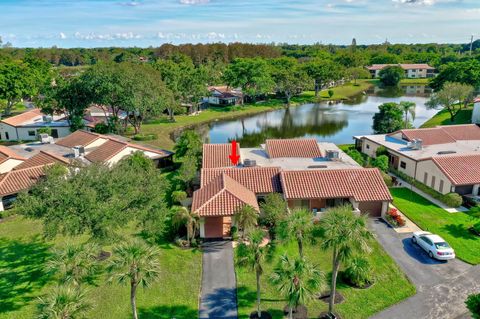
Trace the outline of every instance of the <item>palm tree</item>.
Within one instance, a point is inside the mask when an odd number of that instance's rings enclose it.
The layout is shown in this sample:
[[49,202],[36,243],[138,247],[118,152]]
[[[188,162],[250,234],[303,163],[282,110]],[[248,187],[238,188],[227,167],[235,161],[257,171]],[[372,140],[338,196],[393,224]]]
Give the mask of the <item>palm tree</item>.
[[142,241],[137,240],[133,240],[116,246],[113,250],[113,257],[107,269],[110,274],[109,282],[116,280],[120,283],[130,283],[130,298],[133,316],[134,319],[138,319],[136,304],[136,292],[139,285],[146,287],[159,278],[160,273],[159,252],[156,248],[149,246]]
[[303,257],[303,244],[310,236],[314,227],[312,218],[312,214],[309,210],[305,209],[295,209],[292,213],[288,215],[286,219],[280,223],[279,232],[279,238],[283,241],[288,241],[294,239],[297,241],[299,252],[300,257]]
[[405,128],[408,128],[408,114],[410,114],[412,118],[412,121],[414,121],[415,117],[415,112],[416,104],[413,102],[406,101],[402,101],[399,105],[405,115]]
[[293,309],[298,307],[300,304],[304,304],[309,300],[313,299],[320,289],[321,291],[325,284],[324,273],[303,258],[290,259],[287,255],[282,255],[271,276],[271,280],[274,285],[276,285],[282,295],[287,299],[289,310],[289,318],[293,319]]
[[250,229],[254,228],[257,224],[258,217],[258,213],[253,207],[248,205],[244,205],[239,209],[235,215],[235,219],[238,226],[242,231],[242,237],[243,237],[247,234]]
[[237,263],[241,266],[248,266],[252,268],[256,275],[257,291],[257,313],[259,318],[261,318],[261,308],[260,306],[261,300],[260,277],[263,273],[263,269],[262,264],[265,258],[267,251],[267,247],[261,245],[265,236],[265,232],[260,229],[256,229],[249,233],[247,238],[248,244],[244,243],[238,246],[237,255]]
[[59,280],[62,282],[69,283],[75,286],[78,286],[83,283],[92,279],[99,269],[99,265],[97,262],[99,247],[94,244],[87,244],[81,245],[71,244],[67,244],[63,249],[54,251],[53,257],[47,263],[47,269],[51,272],[59,275]]
[[62,285],[55,288],[47,295],[39,298],[38,309],[38,319],[66,319],[85,318],[86,312],[92,307],[87,301],[85,291],[79,287],[67,286]]
[[190,245],[196,234],[199,222],[199,216],[186,208],[182,206],[177,209],[175,214],[173,217],[173,221],[174,225],[178,227],[185,224],[187,231],[187,241],[189,245]]
[[337,276],[341,263],[350,259],[354,253],[364,253],[370,251],[369,245],[372,235],[367,227],[366,217],[355,214],[350,206],[346,205],[328,209],[320,221],[322,232],[322,240],[321,245],[324,250],[332,250],[332,266],[331,289],[329,304],[329,313],[333,314],[334,301],[336,289]]

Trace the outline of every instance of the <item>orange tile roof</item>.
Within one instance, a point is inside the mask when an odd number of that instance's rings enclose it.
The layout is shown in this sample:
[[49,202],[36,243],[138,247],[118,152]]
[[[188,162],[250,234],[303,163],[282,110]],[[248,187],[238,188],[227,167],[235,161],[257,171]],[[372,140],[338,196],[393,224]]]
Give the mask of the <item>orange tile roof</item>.
[[0,175],[0,196],[4,196],[9,195],[16,194],[23,190],[30,188],[34,184],[43,176],[45,175],[45,166],[38,166],[17,170],[13,170],[7,173]]
[[0,145],[0,155],[2,155],[2,158],[8,159],[6,158],[11,158],[19,160],[26,160],[25,158],[19,155],[14,151],[8,147],[6,146]]
[[18,115],[3,119],[0,121],[2,122],[15,127],[20,125],[28,121],[30,121],[42,115],[42,113],[40,109],[36,108],[35,109],[28,111],[25,112]]
[[[203,144],[203,149],[202,168],[207,168],[232,167],[233,166],[230,160],[229,156],[231,153],[231,148],[232,148],[231,144]],[[240,145],[241,144],[237,143],[237,154],[241,155],[240,154]]]
[[84,147],[90,144],[102,136],[99,134],[94,133],[82,130],[77,130],[71,134],[57,141],[56,144],[67,147],[71,148],[77,146],[84,146]]
[[480,154],[472,154],[468,155],[452,155],[440,156],[432,157],[432,160],[436,165],[454,185],[463,185],[480,184]]
[[391,201],[392,197],[378,169],[374,168],[370,169],[327,170],[312,170],[282,171],[280,174],[284,196],[287,199],[331,198],[348,198],[352,197],[355,201]]
[[404,138],[410,141],[414,139],[422,139],[425,146],[429,145],[453,143],[460,140],[480,140],[480,127],[475,124],[467,124],[463,125],[439,126],[433,128],[413,129],[406,129],[387,134],[392,135],[400,133],[404,136]]
[[314,139],[267,139],[266,142],[266,150],[270,158],[292,157],[295,158],[313,158],[322,157],[322,154],[318,145],[317,141]]
[[233,215],[243,206],[248,205],[259,211],[258,203],[254,193],[225,174],[221,174],[199,190],[195,191],[193,195],[192,211],[200,216],[226,216]]
[[14,170],[19,170],[32,167],[40,166],[57,163],[69,164],[69,161],[67,159],[55,154],[44,151],[41,151],[25,161],[14,168]]
[[257,194],[276,192],[282,192],[279,174],[281,169],[277,167],[246,167],[244,168],[222,168],[202,169],[201,174],[201,186],[203,187],[222,174],[225,174],[252,191]]
[[398,66],[404,69],[404,70],[413,69],[435,69],[435,68],[430,66],[427,64],[374,64],[372,65],[367,67],[367,69],[372,70],[381,70],[386,67],[391,66]]
[[464,125],[438,126],[440,127],[438,127],[454,138],[456,140],[480,140],[480,128],[478,125],[474,124],[466,124]]
[[123,142],[118,141],[110,139],[98,147],[86,155],[85,154],[85,158],[92,162],[102,162],[107,161],[126,148],[127,148],[128,144]]

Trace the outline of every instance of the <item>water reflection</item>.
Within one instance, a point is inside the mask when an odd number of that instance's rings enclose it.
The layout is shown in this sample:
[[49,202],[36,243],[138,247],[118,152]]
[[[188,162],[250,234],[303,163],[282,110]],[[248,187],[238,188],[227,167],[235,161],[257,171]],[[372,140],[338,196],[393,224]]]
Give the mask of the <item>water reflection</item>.
[[417,104],[414,126],[419,126],[437,112],[436,110],[429,110],[424,106],[430,91],[424,87],[414,86],[407,86],[396,89],[383,90],[373,88],[367,92],[348,101],[331,104],[324,103],[320,104],[308,104],[288,109],[282,109],[254,115],[239,119],[220,121],[197,127],[198,132],[208,141],[212,143],[224,143],[234,139],[240,142],[242,146],[249,147],[257,146],[268,138],[281,138],[312,137],[318,140],[325,140],[340,144],[352,142],[352,135],[372,134],[372,118],[374,113],[378,111],[378,105],[388,102],[413,101]]

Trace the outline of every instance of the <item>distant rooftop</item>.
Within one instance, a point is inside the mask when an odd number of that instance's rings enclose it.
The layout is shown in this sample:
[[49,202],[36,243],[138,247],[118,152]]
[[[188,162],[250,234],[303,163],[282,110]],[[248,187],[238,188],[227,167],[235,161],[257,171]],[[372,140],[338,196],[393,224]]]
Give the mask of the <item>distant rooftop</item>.
[[431,70],[436,68],[430,66],[427,64],[374,64],[368,67],[367,68],[367,69],[372,70],[381,70],[386,67],[393,66],[398,66],[405,70],[414,69],[429,69]]

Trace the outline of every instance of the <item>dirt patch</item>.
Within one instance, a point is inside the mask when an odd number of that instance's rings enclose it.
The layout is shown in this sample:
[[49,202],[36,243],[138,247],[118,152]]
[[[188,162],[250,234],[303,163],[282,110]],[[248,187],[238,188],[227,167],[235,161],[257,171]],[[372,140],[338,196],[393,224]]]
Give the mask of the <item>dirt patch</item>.
[[334,316],[329,315],[329,313],[327,312],[322,312],[319,316],[318,318],[321,319],[342,319],[342,317],[336,313],[333,313]]
[[265,311],[261,311],[261,317],[258,316],[258,312],[256,311],[255,311],[250,314],[250,319],[272,319],[272,315],[269,313]]
[[[308,319],[308,311],[306,307],[302,305],[299,305],[299,306],[293,309],[293,318],[296,319]],[[289,307],[288,305],[284,307],[283,312],[284,310],[284,315],[287,316],[289,315]]]
[[[330,291],[329,291],[319,295],[318,299],[328,304],[330,301]],[[343,295],[337,291],[335,294],[334,303],[335,304],[339,304],[343,302],[344,302],[345,299]]]

